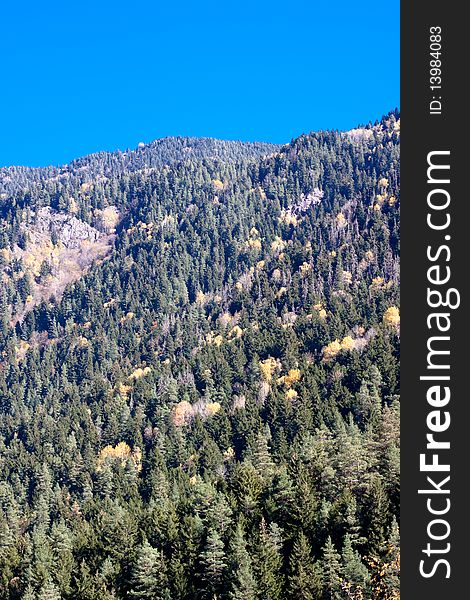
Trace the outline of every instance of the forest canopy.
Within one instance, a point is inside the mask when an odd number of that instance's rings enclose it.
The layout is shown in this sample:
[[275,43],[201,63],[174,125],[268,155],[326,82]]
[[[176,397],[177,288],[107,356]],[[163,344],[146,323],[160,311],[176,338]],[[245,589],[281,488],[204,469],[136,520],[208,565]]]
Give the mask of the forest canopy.
[[0,600],[108,600],[129,598],[163,600],[254,600],[395,599],[399,597],[399,206],[399,114],[396,110],[378,122],[346,133],[328,131],[304,135],[284,146],[172,137],[123,153],[91,155],[60,168],[36,169],[0,168],[0,573]]

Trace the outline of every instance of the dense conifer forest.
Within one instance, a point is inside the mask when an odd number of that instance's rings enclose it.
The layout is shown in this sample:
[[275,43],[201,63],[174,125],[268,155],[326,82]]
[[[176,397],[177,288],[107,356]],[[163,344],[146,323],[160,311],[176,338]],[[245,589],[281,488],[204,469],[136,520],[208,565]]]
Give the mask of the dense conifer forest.
[[97,153],[57,169],[3,168],[0,177],[0,600],[327,600],[398,599],[399,593],[399,116],[396,110],[377,122],[346,133],[331,131],[304,135],[283,146],[171,137],[125,153]]

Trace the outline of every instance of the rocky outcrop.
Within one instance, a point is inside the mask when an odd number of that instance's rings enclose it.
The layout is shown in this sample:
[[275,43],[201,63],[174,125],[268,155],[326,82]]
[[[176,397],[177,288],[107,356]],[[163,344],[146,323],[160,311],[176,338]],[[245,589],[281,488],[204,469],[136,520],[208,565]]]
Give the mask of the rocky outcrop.
[[34,229],[39,233],[55,237],[57,241],[62,243],[65,248],[70,249],[75,249],[80,247],[84,241],[96,242],[102,235],[97,229],[82,221],[73,215],[55,212],[49,207],[41,207],[34,216]]
[[59,300],[66,287],[84,275],[94,261],[104,260],[112,251],[115,234],[113,225],[118,222],[119,214],[113,207],[111,211],[100,211],[95,217],[96,227],[84,222],[71,213],[59,213],[47,206],[31,212],[21,225],[24,236],[22,243],[14,244],[12,248],[4,249],[2,255],[3,266],[0,270],[0,277],[17,285],[17,280],[26,278],[28,289],[27,295],[11,316],[11,321],[13,325],[24,318],[25,314],[43,300],[47,300],[53,296]]

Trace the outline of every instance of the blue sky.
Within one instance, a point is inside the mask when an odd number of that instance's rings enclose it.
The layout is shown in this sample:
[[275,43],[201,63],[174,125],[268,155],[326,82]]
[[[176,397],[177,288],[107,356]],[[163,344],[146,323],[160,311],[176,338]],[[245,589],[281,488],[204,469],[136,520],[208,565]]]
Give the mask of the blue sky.
[[166,1],[160,0],[28,1],[7,2],[2,5],[0,117],[0,166],[15,164],[38,166],[61,163],[94,151],[133,148],[139,143],[170,135],[211,136],[217,138],[285,142],[302,133],[327,128],[344,129],[381,117],[383,113],[399,105],[399,0],[320,1],[316,0],[194,0]]

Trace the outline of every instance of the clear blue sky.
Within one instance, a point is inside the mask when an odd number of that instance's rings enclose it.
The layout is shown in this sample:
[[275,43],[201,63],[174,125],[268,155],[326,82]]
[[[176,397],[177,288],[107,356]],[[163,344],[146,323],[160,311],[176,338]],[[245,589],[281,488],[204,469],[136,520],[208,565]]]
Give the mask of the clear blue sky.
[[399,0],[283,0],[127,0],[25,1],[3,3],[0,53],[2,58],[0,104],[0,165],[17,164],[35,166],[63,163],[82,155],[101,150],[125,149],[157,138],[172,135],[206,136],[233,139],[285,142],[306,131],[330,128],[344,129],[378,118],[399,104]]

